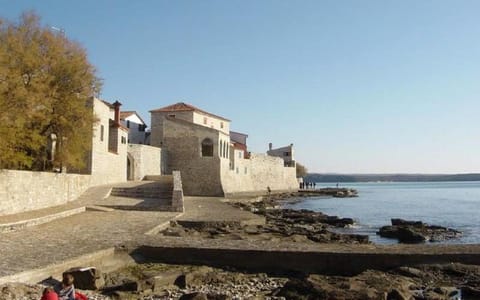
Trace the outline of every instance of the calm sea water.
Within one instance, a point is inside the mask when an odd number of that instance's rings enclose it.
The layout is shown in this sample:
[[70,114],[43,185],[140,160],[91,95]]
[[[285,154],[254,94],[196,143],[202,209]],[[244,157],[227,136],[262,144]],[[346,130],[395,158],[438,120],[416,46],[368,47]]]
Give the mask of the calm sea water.
[[[379,237],[375,233],[381,226],[390,225],[390,218],[401,218],[409,220],[420,220],[429,224],[453,228],[463,232],[463,237],[445,242],[458,244],[473,243],[480,243],[480,182],[410,182],[406,183],[340,183],[339,187],[347,187],[357,189],[360,197],[352,198],[340,198],[318,197],[308,198],[298,203],[287,205],[287,207],[297,209],[303,208],[341,217],[353,217],[357,223],[353,228],[339,230],[343,232],[365,234],[369,235],[371,241],[375,243],[386,244],[396,243],[396,240],[387,239]],[[336,184],[317,183],[316,187],[334,187]]]

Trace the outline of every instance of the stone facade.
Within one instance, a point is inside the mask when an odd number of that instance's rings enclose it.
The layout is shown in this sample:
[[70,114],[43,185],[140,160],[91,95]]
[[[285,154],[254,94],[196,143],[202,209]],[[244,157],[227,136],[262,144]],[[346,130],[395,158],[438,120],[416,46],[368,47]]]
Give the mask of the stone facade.
[[127,146],[128,130],[119,124],[119,114],[116,115],[115,107],[111,104],[95,98],[93,101],[94,112],[99,121],[94,126],[93,131],[92,146],[89,172],[92,178],[92,185],[99,185],[118,182],[122,182],[127,180]]
[[128,180],[143,180],[145,176],[150,175],[161,175],[161,159],[162,153],[161,148],[146,145],[134,144],[128,144],[128,153],[127,174]]
[[90,175],[69,174],[61,173],[39,172],[8,170],[0,170],[0,215],[5,215],[23,212],[58,205],[64,204],[77,198],[90,186]]
[[228,135],[230,130],[230,122],[229,120],[204,111],[191,105],[181,102],[166,107],[150,111],[151,115],[151,130],[150,145],[159,147],[163,146],[163,120],[167,117],[179,119],[208,128],[214,129]]
[[[165,172],[170,175],[175,169],[181,172],[184,194],[189,195],[215,196],[244,194],[263,194],[272,191],[288,191],[297,189],[298,185],[295,168],[287,167],[283,158],[262,154],[251,154],[247,152],[246,141],[247,135],[233,132],[233,140],[229,128],[229,120],[201,111],[198,115],[207,115],[212,119],[217,118],[214,123],[204,122],[204,118],[195,117],[196,111],[183,111],[191,105],[181,105],[176,104],[162,109],[152,111],[152,140],[162,147],[162,162],[165,158]],[[175,107],[182,110],[176,112]]]

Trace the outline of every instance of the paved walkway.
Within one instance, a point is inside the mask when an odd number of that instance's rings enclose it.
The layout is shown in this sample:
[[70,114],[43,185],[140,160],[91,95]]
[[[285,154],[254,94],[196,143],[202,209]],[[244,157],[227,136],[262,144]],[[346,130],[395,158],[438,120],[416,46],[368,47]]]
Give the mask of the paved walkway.
[[83,255],[88,254],[129,242],[144,234],[151,229],[176,217],[179,213],[154,210],[136,209],[142,201],[137,199],[129,199],[118,197],[111,197],[105,198],[110,190],[111,186],[103,186],[89,190],[77,200],[64,205],[0,218],[0,224],[25,221],[88,205],[106,205],[119,202],[123,206],[131,206],[132,210],[87,211],[35,226],[23,228],[17,231],[0,233],[0,277],[34,269],[61,262]]
[[[126,244],[135,246],[143,241],[146,233],[162,224],[167,223],[180,215],[179,213],[160,211],[164,205],[163,201],[146,200],[118,197],[111,197],[105,198],[109,193],[111,185],[91,189],[76,201],[61,206],[4,217],[0,217],[0,223],[24,221],[33,218],[43,217],[69,209],[93,205],[108,208],[103,211],[87,211],[51,221],[43,224],[24,228],[16,231],[0,233],[0,277],[16,274],[25,271],[41,268],[105,249]],[[186,220],[214,221],[232,221],[247,222],[251,220],[262,223],[263,219],[253,214],[236,209],[227,204],[221,202],[222,198],[186,197],[185,202],[186,211],[182,217]]]
[[190,197],[186,196],[184,200],[185,213],[177,220],[181,222],[235,222],[243,224],[265,224],[265,218],[262,216],[238,209],[221,201],[225,198],[217,197]]

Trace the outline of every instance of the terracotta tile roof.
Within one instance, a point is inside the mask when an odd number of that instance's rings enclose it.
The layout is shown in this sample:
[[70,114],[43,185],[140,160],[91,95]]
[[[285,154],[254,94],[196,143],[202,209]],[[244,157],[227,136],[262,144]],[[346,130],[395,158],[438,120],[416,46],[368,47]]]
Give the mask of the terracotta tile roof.
[[217,115],[207,112],[196,107],[192,105],[183,102],[179,102],[162,108],[156,109],[150,111],[151,113],[158,112],[174,112],[189,111],[193,111],[197,112],[226,121],[230,122],[231,121],[227,119]]

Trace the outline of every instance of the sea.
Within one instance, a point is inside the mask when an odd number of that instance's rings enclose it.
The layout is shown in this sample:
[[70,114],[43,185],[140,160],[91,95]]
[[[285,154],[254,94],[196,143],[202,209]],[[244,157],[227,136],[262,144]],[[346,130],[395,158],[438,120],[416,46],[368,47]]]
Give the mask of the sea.
[[[398,241],[381,237],[375,234],[381,226],[390,225],[391,218],[400,218],[408,220],[422,221],[431,225],[438,225],[455,229],[463,232],[463,236],[459,238],[441,242],[451,244],[475,244],[480,243],[480,181],[470,181],[468,182],[386,182],[364,183],[339,183],[339,187],[352,188],[358,191],[358,197],[350,198],[317,197],[303,198],[298,202],[284,205],[288,208],[299,209],[307,209],[322,212],[326,214],[352,218],[356,221],[355,225],[349,228],[334,230],[341,233],[367,234],[372,242],[378,244],[394,244]],[[316,183],[316,188],[335,187],[337,183]]]

